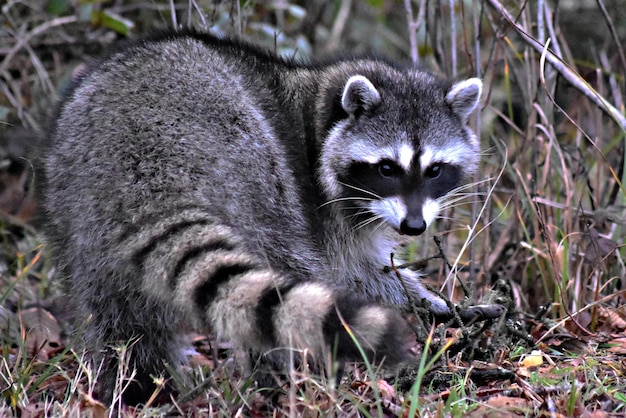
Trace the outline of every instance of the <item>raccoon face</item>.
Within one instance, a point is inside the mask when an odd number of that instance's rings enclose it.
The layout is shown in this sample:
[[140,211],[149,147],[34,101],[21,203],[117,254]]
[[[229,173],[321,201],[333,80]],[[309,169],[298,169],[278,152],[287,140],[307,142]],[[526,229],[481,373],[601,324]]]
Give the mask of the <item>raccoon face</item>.
[[[467,126],[467,119],[478,104],[482,83],[476,78],[455,84],[449,89],[433,88],[434,82],[421,73],[409,86],[376,86],[366,77],[358,75],[349,78],[345,85],[341,99],[341,106],[348,116],[336,124],[328,136],[322,158],[321,180],[330,200],[339,203],[358,228],[377,228],[383,222],[401,234],[416,235],[422,234],[438,215],[443,199],[477,168],[479,143]],[[410,95],[417,96],[412,101]],[[400,96],[407,100],[397,100]]]

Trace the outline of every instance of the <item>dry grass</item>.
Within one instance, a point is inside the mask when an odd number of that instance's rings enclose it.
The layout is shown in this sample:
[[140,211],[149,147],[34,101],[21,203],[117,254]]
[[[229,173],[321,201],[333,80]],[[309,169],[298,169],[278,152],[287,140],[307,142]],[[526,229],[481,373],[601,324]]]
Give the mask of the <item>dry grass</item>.
[[[541,0],[520,6],[515,2],[479,1],[449,2],[404,1],[337,2],[324,9],[309,1],[305,8],[231,2],[209,5],[199,1],[117,2],[115,6],[96,2],[10,0],[2,6],[0,21],[0,196],[2,212],[0,264],[0,416],[104,416],[203,415],[410,416],[623,416],[626,412],[626,309],[625,305],[626,273],[626,192],[624,182],[626,131],[624,104],[626,64],[622,47],[625,43],[624,11],[615,2],[582,2],[557,8]],[[99,371],[90,369],[80,353],[71,352],[72,336],[64,334],[66,315],[52,266],[30,222],[36,204],[30,193],[29,161],[19,158],[37,146],[36,134],[42,116],[76,64],[84,62],[125,33],[137,34],[174,25],[217,29],[254,39],[283,54],[304,56],[339,51],[373,51],[415,61],[449,77],[481,76],[485,82],[484,110],[474,122],[483,139],[483,166],[462,205],[452,204],[434,230],[411,249],[419,259],[438,253],[431,236],[439,237],[452,270],[442,262],[430,262],[426,270],[445,294],[459,301],[463,296],[459,280],[467,283],[473,301],[494,296],[487,291],[494,286],[511,299],[508,319],[468,342],[474,329],[421,331],[423,362],[396,379],[365,365],[353,366],[338,387],[333,379],[293,371],[288,384],[278,389],[258,388],[243,376],[226,349],[198,336],[188,370],[176,379],[180,397],[155,401],[146,408],[107,408],[92,397]]]

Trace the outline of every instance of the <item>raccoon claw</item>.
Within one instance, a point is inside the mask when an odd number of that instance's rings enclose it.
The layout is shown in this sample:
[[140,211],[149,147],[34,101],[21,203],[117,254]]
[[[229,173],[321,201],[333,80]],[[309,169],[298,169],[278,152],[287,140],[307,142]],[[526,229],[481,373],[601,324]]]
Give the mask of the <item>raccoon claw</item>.
[[466,323],[472,323],[478,321],[482,321],[492,319],[496,319],[502,316],[506,311],[505,307],[501,305],[493,304],[483,304],[470,306],[457,311],[461,319]]
[[[480,305],[475,305],[462,308],[457,308],[457,313],[464,325],[469,325],[474,323],[498,318],[505,314],[506,310],[504,306],[495,304],[482,304]],[[451,313],[446,315],[437,316],[438,322],[444,322],[455,318]],[[458,326],[456,320],[454,325]]]

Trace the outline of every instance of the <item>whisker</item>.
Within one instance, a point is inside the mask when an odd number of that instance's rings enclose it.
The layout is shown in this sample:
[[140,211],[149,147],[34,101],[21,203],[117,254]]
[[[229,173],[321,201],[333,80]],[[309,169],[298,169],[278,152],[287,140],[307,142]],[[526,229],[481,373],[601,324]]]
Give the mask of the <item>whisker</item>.
[[453,224],[463,225],[467,225],[467,223],[462,221],[462,220],[452,217],[439,217],[438,215],[437,219],[439,220],[443,220],[451,222]]
[[468,200],[468,197],[460,197],[458,198],[454,198],[442,199],[442,200],[438,202],[440,206],[441,207],[460,204],[479,203],[482,201],[480,200]]
[[356,211],[355,212],[344,217],[344,219],[346,219],[350,220],[350,219],[365,215],[369,213],[371,217],[371,211],[370,213],[368,209],[361,207],[355,207]]
[[475,182],[467,183],[461,185],[453,189],[448,193],[450,194],[456,194],[457,192],[467,190],[479,185],[486,183],[487,183],[493,180],[493,177],[489,177]]
[[362,197],[341,197],[343,198],[338,198],[330,200],[326,202],[319,206],[318,207],[317,209],[319,209],[330,204],[345,201],[376,201],[377,199]]
[[377,223],[374,228],[379,227],[377,226],[381,224],[381,221],[377,219],[373,219],[368,222],[362,223],[355,226],[355,231],[366,228],[369,225],[375,222],[377,222]]
[[344,219],[349,220],[351,220],[355,218],[363,216],[365,212],[359,212],[357,213],[356,213],[349,215],[345,217],[344,218]]
[[454,193],[449,193],[445,196],[485,196],[486,194],[486,192],[464,192],[458,191]]
[[465,202],[461,202],[445,204],[440,205],[440,211],[443,211],[449,209],[460,207],[465,207],[473,203],[478,203],[480,204],[482,202],[476,202],[469,201]]
[[435,200],[439,203],[441,203],[452,200],[457,201],[465,199],[472,197],[482,197],[486,195],[482,193],[456,193],[454,194],[448,194],[440,197]]
[[372,233],[376,232],[377,230],[383,228],[386,223],[385,221],[381,219],[376,226],[372,229]]
[[374,222],[383,220],[382,216],[378,215],[374,215],[360,222],[356,225],[355,226],[355,230],[357,230],[361,229]]
[[341,182],[338,183],[341,184],[345,186],[361,192],[372,196],[376,199],[378,200],[382,199],[382,197],[368,190],[360,188],[356,186]]
[[339,209],[344,210],[361,210],[366,209],[360,206],[345,206],[347,207],[342,207]]

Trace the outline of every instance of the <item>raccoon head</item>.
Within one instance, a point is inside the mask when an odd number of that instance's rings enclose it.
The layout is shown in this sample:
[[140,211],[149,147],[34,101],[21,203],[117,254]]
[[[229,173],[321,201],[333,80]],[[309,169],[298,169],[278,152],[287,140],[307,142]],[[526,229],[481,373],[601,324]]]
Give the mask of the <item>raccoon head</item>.
[[474,172],[478,164],[479,142],[467,125],[468,118],[478,105],[482,87],[481,80],[473,78],[451,85],[445,85],[430,74],[413,70],[406,72],[388,69],[381,75],[380,71],[367,74],[354,74],[346,77],[336,106],[339,111],[334,113],[339,116],[330,125],[322,146],[319,179],[328,200],[342,211],[341,215],[353,221],[356,228],[374,228],[386,223],[401,234],[418,235],[424,232],[437,216],[445,196],[458,186],[465,177]]

